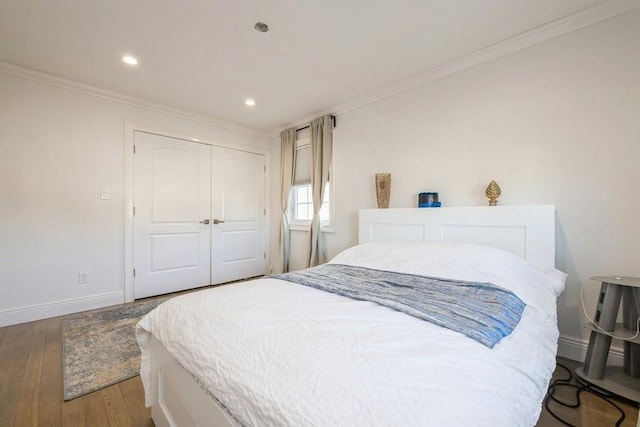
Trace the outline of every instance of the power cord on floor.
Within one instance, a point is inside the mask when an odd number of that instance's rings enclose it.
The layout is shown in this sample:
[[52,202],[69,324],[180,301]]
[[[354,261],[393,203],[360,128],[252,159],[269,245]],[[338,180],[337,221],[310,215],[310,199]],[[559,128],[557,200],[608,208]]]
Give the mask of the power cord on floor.
[[[617,427],[621,426],[626,417],[624,410],[611,400],[598,391],[597,389],[589,385],[577,385],[571,383],[573,376],[569,368],[557,363],[557,367],[564,369],[568,374],[568,378],[561,378],[551,382],[544,400],[544,407],[554,418],[563,424],[570,427],[579,427],[572,424],[561,418],[550,409],[549,402],[552,400],[562,406],[569,408],[577,408],[581,406],[580,395],[584,392],[590,393],[606,402],[615,408],[620,413],[620,417],[617,421],[615,425]],[[568,403],[560,400],[555,396],[556,390],[560,387],[567,387],[575,389],[575,403]]]

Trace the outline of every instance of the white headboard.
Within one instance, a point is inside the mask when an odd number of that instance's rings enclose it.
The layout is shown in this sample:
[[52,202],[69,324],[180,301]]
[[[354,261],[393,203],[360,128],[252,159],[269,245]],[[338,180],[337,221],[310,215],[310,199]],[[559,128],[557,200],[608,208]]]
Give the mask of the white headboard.
[[428,208],[388,209],[362,209],[359,214],[359,243],[393,241],[413,241],[480,244],[505,250],[521,257],[536,265],[549,268],[555,266],[555,205],[525,205],[519,206]]

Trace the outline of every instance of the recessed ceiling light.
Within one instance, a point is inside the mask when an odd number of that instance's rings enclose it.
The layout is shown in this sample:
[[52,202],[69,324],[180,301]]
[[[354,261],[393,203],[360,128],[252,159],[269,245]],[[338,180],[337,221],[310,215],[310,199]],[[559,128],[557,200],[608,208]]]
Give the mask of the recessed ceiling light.
[[254,27],[257,31],[265,33],[266,32],[269,30],[269,26],[265,23],[261,22],[257,22],[254,26]]
[[136,66],[134,65],[138,65],[138,60],[134,57],[130,55],[126,55],[122,57],[123,62],[124,62],[129,65]]
[[254,99],[253,99],[250,98],[245,100],[245,104],[250,107],[251,107],[255,106],[256,103]]
[[195,142],[199,142],[201,141],[197,138],[189,138],[193,141]]

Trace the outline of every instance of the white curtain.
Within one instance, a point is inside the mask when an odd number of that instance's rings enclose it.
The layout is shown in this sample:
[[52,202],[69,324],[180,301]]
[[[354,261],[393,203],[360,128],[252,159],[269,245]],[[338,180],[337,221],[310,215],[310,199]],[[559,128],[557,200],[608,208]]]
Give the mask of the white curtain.
[[289,211],[291,191],[293,184],[296,159],[296,128],[291,128],[281,132],[281,216],[280,239],[279,244],[281,264],[279,272],[283,273],[289,271],[290,244],[289,227]]
[[332,161],[333,131],[333,123],[331,117],[327,115],[314,120],[310,122],[311,140],[311,150],[312,162],[311,179],[313,198],[313,214],[309,236],[310,239],[309,256],[307,263],[307,267],[312,267],[326,262],[326,252],[324,241],[321,236],[321,229],[319,216],[319,212],[321,208],[326,185],[329,179],[330,168]]

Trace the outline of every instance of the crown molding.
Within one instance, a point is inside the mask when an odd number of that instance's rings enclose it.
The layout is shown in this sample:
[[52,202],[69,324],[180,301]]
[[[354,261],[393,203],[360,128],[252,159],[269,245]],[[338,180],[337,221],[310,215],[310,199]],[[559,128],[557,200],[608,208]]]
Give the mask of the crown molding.
[[442,65],[433,68],[378,91],[343,104],[321,111],[285,126],[270,134],[272,138],[278,135],[282,130],[292,127],[299,127],[317,117],[327,114],[340,115],[400,94],[488,62],[528,48],[620,15],[628,12],[640,6],[640,0],[608,0],[526,32],[484,48]]
[[0,60],[0,73],[10,76],[36,82],[50,86],[83,94],[118,103],[151,111],[170,115],[179,118],[202,123],[226,130],[240,133],[254,137],[264,139],[270,137],[267,132],[222,121],[188,111],[175,108],[162,104],[152,102],[119,93],[106,90],[53,75]]
[[223,129],[248,135],[259,138],[274,138],[284,129],[305,124],[314,118],[327,114],[340,115],[400,94],[504,56],[511,54],[628,12],[640,6],[640,0],[608,0],[516,36],[466,55],[458,59],[426,71],[370,94],[316,113],[272,131],[263,131],[217,120],[206,116],[95,87],[6,62],[0,60],[0,73],[11,76],[25,79],[119,103],[202,123]]

